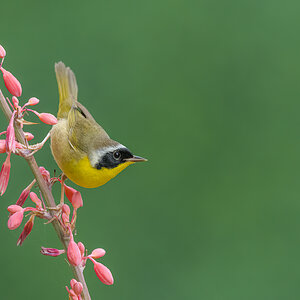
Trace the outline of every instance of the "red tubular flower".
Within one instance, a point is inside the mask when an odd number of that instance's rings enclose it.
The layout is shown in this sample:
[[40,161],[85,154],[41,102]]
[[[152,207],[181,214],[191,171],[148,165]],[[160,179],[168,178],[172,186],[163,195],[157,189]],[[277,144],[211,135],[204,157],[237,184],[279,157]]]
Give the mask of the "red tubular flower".
[[97,276],[101,282],[107,285],[112,285],[113,283],[114,282],[113,277],[110,271],[107,267],[100,263],[96,261],[92,258],[90,256],[88,257],[94,264],[94,270]]
[[22,93],[22,88],[20,82],[8,71],[1,67],[1,72],[2,70],[4,82],[7,89],[12,95],[16,97],[20,97]]
[[7,153],[12,152],[14,153],[16,149],[15,133],[14,128],[14,121],[15,111],[14,111],[11,117],[9,124],[7,128],[6,135],[6,149]]
[[28,132],[24,132],[25,138],[27,141],[31,141],[34,137],[34,135],[32,133]]
[[13,214],[19,211],[22,211],[23,209],[21,206],[17,205],[12,205],[8,206],[7,210],[12,214]]
[[57,120],[55,116],[49,113],[39,113],[38,116],[40,120],[44,123],[49,125],[53,125],[57,124]]
[[90,255],[92,258],[96,259],[100,258],[104,256],[106,252],[105,250],[101,248],[96,248],[98,249],[94,249]]
[[31,189],[35,183],[36,181],[37,180],[33,180],[22,192],[19,198],[16,203],[16,205],[23,206],[23,205],[25,202],[29,194]]
[[42,208],[42,203],[40,199],[38,197],[34,192],[30,192],[30,197],[32,201],[36,204],[36,208]]
[[6,52],[4,48],[2,48],[4,47],[0,45],[0,58],[4,58],[6,56]]
[[67,257],[70,264],[74,266],[78,266],[81,262],[82,259],[80,250],[78,246],[74,241],[73,235],[71,230],[69,227],[70,239],[70,240],[67,251]]
[[17,246],[21,246],[24,241],[30,233],[33,227],[34,223],[34,217],[36,216],[32,215],[25,225],[23,230],[21,234],[18,239],[17,244]]
[[7,225],[10,230],[13,230],[17,228],[21,225],[23,219],[24,213],[24,209],[21,210],[14,213],[9,217]]
[[61,250],[53,248],[49,248],[41,247],[41,249],[40,253],[44,255],[49,256],[56,257],[66,252],[64,251],[66,250]]
[[83,243],[82,242],[78,242],[78,244],[77,244],[80,250],[82,258],[83,256],[84,258],[85,251],[85,247]]
[[83,206],[83,201],[81,195],[81,193],[73,188],[68,186],[65,183],[64,185],[64,189],[66,196],[71,203],[75,210],[79,209],[78,208]]
[[47,183],[50,183],[50,175],[49,171],[47,171],[44,167],[40,166],[39,169],[44,179]]
[[35,98],[37,97],[33,97],[29,99],[27,103],[27,105],[33,106],[39,103],[39,99]]
[[8,184],[10,172],[11,165],[10,162],[10,154],[9,152],[5,161],[2,166],[2,168],[0,174],[0,195],[2,196],[5,192]]
[[12,102],[15,109],[17,109],[17,108],[19,105],[19,99],[18,101],[17,97],[13,96],[12,98]]

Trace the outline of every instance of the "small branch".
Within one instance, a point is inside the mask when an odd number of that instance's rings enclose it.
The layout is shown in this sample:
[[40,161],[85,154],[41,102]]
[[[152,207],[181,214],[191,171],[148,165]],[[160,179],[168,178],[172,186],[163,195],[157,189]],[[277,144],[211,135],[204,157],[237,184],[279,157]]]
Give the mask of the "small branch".
[[[57,207],[51,191],[42,176],[40,172],[39,168],[33,155],[25,158],[38,184],[39,188],[48,207]],[[82,299],[85,300],[91,300],[87,286],[84,277],[82,269],[78,265],[78,267],[71,266],[72,271],[76,280],[81,282],[83,286]],[[67,250],[69,242],[69,236],[65,233],[57,220],[53,220],[52,224],[65,250]],[[0,106],[6,118],[10,120],[12,114],[11,110],[6,101],[0,89]],[[19,124],[15,122],[15,133],[18,141],[23,144],[26,144],[26,142],[23,131]],[[54,212],[50,211],[50,215],[54,216]]]

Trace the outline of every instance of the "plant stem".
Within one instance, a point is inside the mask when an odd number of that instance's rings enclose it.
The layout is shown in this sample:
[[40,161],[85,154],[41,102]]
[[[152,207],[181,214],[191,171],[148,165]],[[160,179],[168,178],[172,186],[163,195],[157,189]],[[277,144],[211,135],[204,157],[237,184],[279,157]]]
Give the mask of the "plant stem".
[[[38,184],[39,188],[48,207],[57,207],[51,191],[41,174],[39,168],[33,155],[32,156],[24,157],[28,164]],[[72,271],[76,280],[81,282],[83,286],[82,297],[83,300],[91,300],[87,286],[84,278],[83,271],[80,266],[76,267],[71,265]],[[56,218],[52,223],[52,224],[65,250],[67,250],[69,242],[69,237],[60,225]],[[10,120],[12,114],[11,110],[6,101],[0,89],[0,105],[3,112],[6,118]],[[17,124],[15,122],[15,133],[18,141],[23,144],[26,144],[26,142],[22,128]],[[53,217],[54,212],[50,210],[50,215],[51,213]]]

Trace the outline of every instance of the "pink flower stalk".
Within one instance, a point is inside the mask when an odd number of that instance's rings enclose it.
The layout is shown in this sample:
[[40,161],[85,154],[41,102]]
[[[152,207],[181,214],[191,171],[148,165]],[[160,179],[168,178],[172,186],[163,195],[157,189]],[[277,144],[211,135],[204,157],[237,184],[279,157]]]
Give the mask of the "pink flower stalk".
[[16,147],[15,134],[14,127],[14,123],[15,111],[14,111],[11,117],[9,124],[7,128],[6,135],[6,149],[7,153],[10,152],[11,152],[15,153]]
[[6,56],[6,52],[4,48],[2,48],[4,47],[0,45],[0,58],[4,58]]
[[101,248],[97,248],[96,250],[95,248],[89,256],[95,259],[96,259],[100,258],[104,256],[106,252],[105,250]]
[[23,208],[21,206],[17,205],[9,205],[11,206],[7,206],[9,207],[7,208],[10,213],[13,214],[20,211],[23,211]]
[[14,213],[9,217],[7,225],[10,230],[13,230],[17,228],[21,225],[23,219],[24,213],[24,209],[21,210]]
[[23,230],[21,234],[18,239],[17,244],[17,246],[21,246],[24,241],[30,233],[33,227],[34,223],[34,217],[36,216],[32,215],[25,225]]
[[27,141],[32,141],[30,140],[34,139],[34,135],[32,133],[28,132],[24,132],[25,138]]
[[30,197],[32,201],[36,204],[36,208],[42,208],[42,203],[40,199],[38,197],[34,192],[30,192]]
[[9,153],[5,161],[2,166],[2,168],[0,174],[0,195],[2,196],[5,192],[8,184],[10,172],[11,165],[10,162],[10,156],[11,154]]
[[107,285],[112,285],[114,281],[113,278],[113,277],[110,271],[107,267],[100,263],[96,261],[91,257],[90,256],[88,257],[94,264],[94,270],[97,276],[101,282]]
[[18,101],[17,97],[13,96],[12,98],[12,102],[15,109],[17,109],[18,106],[19,108],[19,99]]
[[71,230],[69,226],[69,228],[70,240],[67,251],[67,257],[70,264],[74,266],[78,266],[81,262],[82,259],[80,250],[78,246],[74,241],[73,235]]
[[66,252],[64,251],[66,250],[61,250],[53,248],[49,248],[41,247],[41,249],[40,253],[44,255],[49,256],[56,257]]
[[83,206],[83,201],[81,195],[81,193],[73,188],[68,186],[65,183],[64,185],[64,189],[66,196],[71,203],[75,210],[79,209],[78,208]]
[[22,88],[20,82],[8,71],[1,67],[0,70],[2,71],[3,75],[4,82],[7,89],[10,93],[11,94],[16,97],[20,97],[22,93]]

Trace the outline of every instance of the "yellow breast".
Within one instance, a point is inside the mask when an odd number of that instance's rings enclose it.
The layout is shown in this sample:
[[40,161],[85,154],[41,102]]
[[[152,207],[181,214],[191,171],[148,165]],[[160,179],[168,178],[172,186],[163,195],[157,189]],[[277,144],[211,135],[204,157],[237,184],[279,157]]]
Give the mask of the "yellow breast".
[[114,177],[131,164],[133,162],[127,162],[123,163],[112,169],[102,168],[99,170],[93,167],[92,166],[87,156],[78,161],[74,160],[70,160],[64,163],[60,166],[65,175],[72,181],[78,185],[83,187],[90,188],[95,188],[104,184]]

